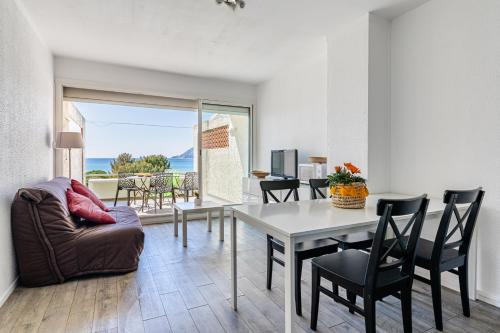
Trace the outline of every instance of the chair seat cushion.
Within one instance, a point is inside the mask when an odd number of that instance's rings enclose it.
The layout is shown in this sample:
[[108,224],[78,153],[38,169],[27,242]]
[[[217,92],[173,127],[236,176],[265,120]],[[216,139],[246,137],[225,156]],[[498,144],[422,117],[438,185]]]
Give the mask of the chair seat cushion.
[[357,232],[339,236],[334,236],[330,238],[339,243],[341,248],[346,249],[365,249],[371,247],[373,242],[374,234],[373,232],[366,231],[362,232]]
[[[296,254],[306,256],[309,254],[312,256],[317,256],[337,252],[338,248],[338,243],[331,239],[327,238],[325,239],[320,239],[302,242],[295,244],[295,250]],[[271,241],[273,244],[273,248],[282,253],[284,253],[284,244],[282,241],[272,238]]]
[[[416,253],[416,265],[425,268],[430,268],[432,252],[435,243],[429,240],[420,238],[418,242]],[[445,249],[442,254],[442,262],[448,261],[455,258],[459,257],[458,250],[452,249]],[[396,245],[390,254],[393,257],[398,258],[402,256],[401,248],[397,245]],[[393,242],[393,238],[385,241],[387,248]]]
[[[369,260],[369,254],[358,250],[350,249],[336,253],[327,255],[312,259],[312,264],[325,271],[330,275],[335,276],[335,282],[342,286],[350,286],[354,285],[358,291],[363,289],[365,284],[365,277]],[[377,288],[382,288],[408,279],[410,277],[397,268],[378,273]]]

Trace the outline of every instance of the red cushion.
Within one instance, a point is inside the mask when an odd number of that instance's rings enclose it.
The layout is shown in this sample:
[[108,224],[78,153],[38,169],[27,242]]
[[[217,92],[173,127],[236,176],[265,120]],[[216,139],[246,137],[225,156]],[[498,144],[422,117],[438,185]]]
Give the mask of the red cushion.
[[115,224],[116,221],[111,215],[104,211],[90,200],[90,199],[82,195],[77,193],[70,189],[67,189],[66,194],[68,205],[70,212],[74,215],[85,219],[92,222],[102,224]]
[[108,212],[109,210],[103,202],[89,189],[81,183],[79,181],[72,179],[71,184],[73,191],[90,199],[90,200],[104,211]]

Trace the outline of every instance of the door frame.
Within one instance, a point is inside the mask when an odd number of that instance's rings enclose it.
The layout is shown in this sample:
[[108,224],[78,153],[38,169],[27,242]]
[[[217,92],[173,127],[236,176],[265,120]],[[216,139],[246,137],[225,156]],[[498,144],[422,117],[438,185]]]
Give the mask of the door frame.
[[203,103],[244,107],[249,108],[249,123],[250,128],[249,131],[250,135],[249,140],[249,170],[251,170],[253,165],[254,147],[254,106],[253,104],[215,100],[179,94],[172,92],[159,91],[151,89],[142,90],[116,84],[75,79],[59,78],[55,78],[54,83],[54,100],[53,125],[53,134],[54,142],[52,143],[54,151],[53,166],[53,177],[61,176],[63,172],[63,154],[59,149],[55,149],[55,139],[58,132],[62,130],[64,116],[63,112],[64,92],[64,87],[99,90],[113,92],[160,96],[170,98],[178,98],[198,101],[198,157],[197,173],[198,172],[200,188],[200,196],[202,196],[201,186],[202,186],[201,172],[202,168],[201,153],[201,136],[202,112],[201,108]]
[[249,174],[253,167],[254,145],[254,104],[249,105],[244,103],[235,103],[219,101],[215,100],[203,99],[198,99],[198,122],[197,153],[197,167],[199,190],[199,194],[201,199],[203,200],[203,180],[202,171],[203,167],[202,154],[202,126],[203,104],[214,104],[223,106],[236,107],[247,108],[249,111],[249,133],[248,164],[247,177]]

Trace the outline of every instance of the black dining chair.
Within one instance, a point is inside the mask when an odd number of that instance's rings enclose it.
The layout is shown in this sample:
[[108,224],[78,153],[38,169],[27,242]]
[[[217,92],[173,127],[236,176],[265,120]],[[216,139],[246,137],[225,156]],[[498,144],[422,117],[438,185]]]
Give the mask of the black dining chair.
[[[311,329],[316,330],[318,317],[320,292],[332,298],[336,301],[348,307],[351,313],[357,312],[365,317],[365,324],[366,332],[371,333],[376,332],[376,301],[390,295],[398,294],[401,300],[404,332],[412,332],[412,317],[411,294],[414,273],[416,248],[423,225],[429,200],[423,195],[415,198],[399,200],[380,199],[377,204],[376,213],[380,217],[370,254],[360,250],[350,249],[336,253],[312,259],[312,290],[311,313]],[[389,247],[397,245],[404,249],[404,255],[397,260],[389,261],[388,257],[390,250],[384,247],[389,225],[396,236]],[[333,284],[345,288],[347,292],[347,299],[343,298],[321,285],[321,278],[328,280]],[[412,215],[404,228],[400,230],[392,217]],[[363,296],[364,308],[356,305],[356,295]],[[405,237],[407,232],[410,232],[409,237]]]
[[[470,317],[470,311],[468,287],[468,254],[474,229],[485,192],[481,188],[462,191],[452,190],[445,191],[443,201],[446,205],[434,241],[423,239],[419,241],[416,252],[416,266],[426,269],[430,271],[430,280],[415,274],[415,279],[431,285],[436,330],[443,331],[441,289],[441,272],[449,272],[458,275],[463,313],[465,317]],[[399,247],[395,247],[391,252],[392,257],[400,258],[403,253]],[[468,208],[462,216],[456,204],[469,204]],[[451,221],[455,215],[456,225],[450,228]]]
[[[330,237],[337,242],[342,250],[351,249],[367,249],[371,247],[373,242],[374,233],[370,231],[363,231],[359,232],[351,233],[348,234]],[[329,184],[328,179],[310,179],[309,182],[311,193],[311,199],[314,200],[320,198],[326,199],[326,195],[323,193],[322,189],[329,189]]]
[[139,189],[135,182],[135,178],[131,178],[135,175],[132,173],[118,173],[118,180],[116,192],[115,196],[114,205],[116,208],[119,192],[123,190],[127,191],[127,206],[130,206],[130,195],[132,191],[133,193],[134,202],[135,202],[136,192],[140,190]]
[[[327,254],[333,253],[338,251],[338,244],[332,240],[328,238],[308,241],[295,244],[295,289],[296,311],[297,315],[302,316],[301,305],[301,282],[303,261],[308,259]],[[299,201],[298,190],[301,182],[297,179],[290,180],[261,181],[260,184],[264,204],[269,204],[269,196],[277,203],[286,201],[293,196],[294,201]],[[284,254],[284,243],[281,241],[272,237],[271,235],[267,235],[267,289],[271,290],[272,278],[273,261],[284,267],[283,260],[274,256],[274,250]],[[278,199],[272,191],[285,191],[288,190],[287,194],[282,200]]]

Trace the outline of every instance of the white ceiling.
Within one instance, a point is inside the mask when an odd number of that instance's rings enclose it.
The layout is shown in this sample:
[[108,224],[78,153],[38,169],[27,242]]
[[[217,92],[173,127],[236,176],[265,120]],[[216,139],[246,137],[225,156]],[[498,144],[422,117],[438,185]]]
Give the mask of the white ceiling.
[[378,10],[387,16],[395,16],[426,1],[420,0],[248,0],[245,9],[233,11],[227,6],[218,6],[214,0],[21,0],[36,28],[54,54],[91,60],[191,75],[229,79],[253,83],[260,82],[269,78],[285,64],[306,54],[309,43],[315,43],[329,33],[368,12]]

